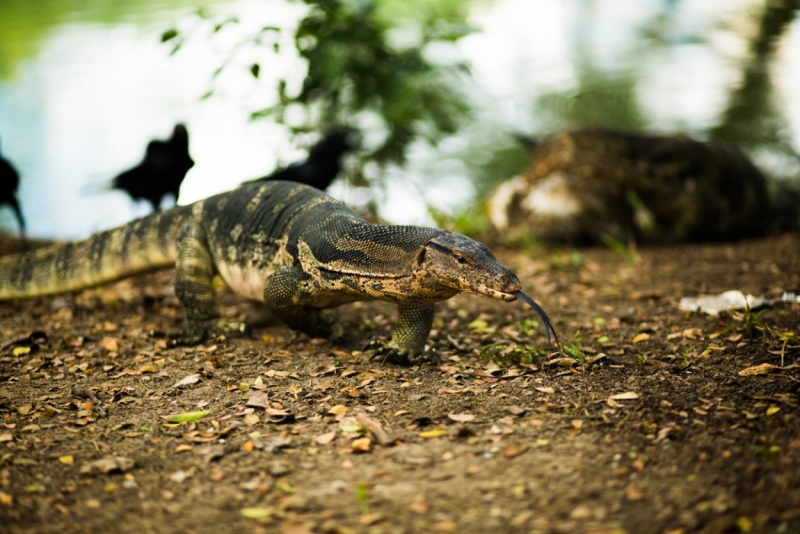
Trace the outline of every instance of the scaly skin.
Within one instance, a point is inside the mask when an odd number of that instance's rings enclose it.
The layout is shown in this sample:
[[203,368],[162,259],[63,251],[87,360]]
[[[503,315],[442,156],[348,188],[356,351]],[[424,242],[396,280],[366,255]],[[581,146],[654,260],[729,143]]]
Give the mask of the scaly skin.
[[315,189],[291,182],[250,183],[230,192],[150,216],[73,244],[57,245],[39,251],[0,259],[0,300],[41,296],[78,290],[175,264],[175,291],[186,314],[183,332],[171,336],[172,344],[195,344],[218,335],[237,336],[248,332],[245,324],[223,322],[213,297],[212,278],[217,272],[235,292],[262,302],[285,323],[314,337],[336,337],[342,332],[329,308],[360,300],[380,300],[397,304],[400,318],[389,342],[374,341],[368,346],[373,355],[398,364],[416,360],[422,352],[432,324],[434,304],[464,291],[512,302],[520,287],[516,275],[498,263],[486,246],[459,234],[428,227],[371,225],[344,204]]

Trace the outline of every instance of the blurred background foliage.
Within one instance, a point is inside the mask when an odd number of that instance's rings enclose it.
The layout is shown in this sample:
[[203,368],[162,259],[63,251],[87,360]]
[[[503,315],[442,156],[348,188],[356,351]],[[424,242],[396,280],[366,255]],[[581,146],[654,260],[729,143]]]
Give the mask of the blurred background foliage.
[[[663,0],[651,18],[637,28],[640,47],[611,68],[598,59],[591,40],[594,30],[595,2],[579,0],[577,18],[571,36],[576,83],[572,87],[542,93],[531,102],[528,114],[536,118],[537,132],[522,132],[506,126],[487,136],[486,125],[471,115],[469,64],[460,58],[432,59],[431,48],[443,43],[452,44],[476,30],[467,23],[468,7],[477,3],[469,0],[300,0],[310,8],[292,35],[299,57],[305,60],[307,72],[300,91],[290,92],[286,80],[278,79],[275,89],[280,99],[276,105],[254,111],[252,116],[286,123],[286,110],[298,104],[304,108],[302,123],[291,125],[295,133],[322,131],[335,124],[364,125],[381,131],[381,141],[360,155],[348,178],[355,185],[369,185],[362,172],[367,163],[404,165],[408,146],[421,139],[433,146],[445,136],[470,128],[482,130],[474,150],[465,150],[459,156],[471,173],[470,179],[478,197],[529,164],[531,144],[543,136],[572,124],[591,124],[643,131],[651,125],[638,97],[640,74],[655,52],[667,45],[703,43],[706,37],[682,31],[675,17],[682,0]],[[752,9],[752,24],[759,29],[751,34],[748,53],[741,61],[742,83],[731,90],[730,101],[718,124],[704,132],[692,132],[734,142],[763,159],[783,157],[778,175],[798,175],[800,161],[772,92],[770,60],[779,40],[798,11],[796,0],[765,1],[760,9]],[[279,28],[266,26],[251,42],[263,44],[263,32],[281,32]],[[453,218],[458,221],[478,212],[469,205]],[[446,214],[433,208],[430,212],[439,223],[445,222]],[[264,64],[249,66],[255,78],[263,71]],[[164,35],[171,39],[180,36],[173,30]],[[275,53],[281,53],[275,41],[271,42]],[[215,30],[223,27],[217,20]]]
[[[434,144],[444,135],[453,134],[468,119],[470,110],[457,86],[459,80],[468,75],[468,66],[462,62],[437,62],[426,55],[428,48],[437,44],[453,43],[474,30],[465,23],[468,0],[292,0],[305,4],[309,10],[294,29],[268,25],[236,45],[235,50],[254,45],[270,49],[276,56],[287,52],[281,48],[281,32],[291,31],[296,55],[302,61],[305,75],[300,86],[293,90],[290,82],[280,76],[275,80],[274,89],[278,98],[275,104],[252,112],[253,119],[265,119],[288,125],[293,133],[323,132],[334,126],[344,125],[370,130],[368,138],[373,139],[350,169],[349,178],[354,185],[369,185],[363,174],[364,166],[371,162],[380,166],[405,164],[407,147],[418,138]],[[227,25],[239,24],[239,19],[222,16],[210,16],[199,10],[197,15],[213,27],[213,33],[218,33]],[[173,28],[162,33],[162,40],[175,42],[175,51],[193,37]],[[269,59],[247,66],[255,79],[272,67]],[[302,117],[300,121],[287,119],[288,109]],[[226,63],[216,74],[229,67]]]
[[[738,0],[735,16],[703,13],[710,23],[694,24],[686,14],[701,12],[706,0],[649,0],[645,2],[604,2],[600,0],[570,0],[559,3],[503,0],[129,0],[1,0],[0,5],[0,93],[22,63],[34,59],[50,34],[74,22],[155,28],[176,64],[196,41],[217,43],[224,54],[208,58],[216,67],[202,102],[241,96],[245,91],[225,93],[222,80],[235,70],[264,98],[240,99],[254,122],[277,125],[292,138],[291,144],[306,148],[331,125],[348,125],[362,130],[363,147],[347,161],[347,182],[356,188],[369,186],[373,196],[396,197],[392,183],[409,181],[405,193],[410,202],[429,204],[428,221],[468,230],[482,226],[481,199],[497,182],[510,178],[530,164],[530,144],[570,124],[595,124],[635,130],[684,131],[699,138],[718,137],[741,145],[771,177],[799,177],[798,134],[789,127],[786,91],[777,87],[774,58],[795,24],[800,0]],[[562,21],[564,28],[549,28],[566,49],[547,62],[548,52],[525,56],[515,65],[502,56],[519,50],[477,50],[507,68],[515,69],[512,86],[499,91],[487,89],[487,68],[478,76],[472,63],[487,15],[504,6],[522,10],[519,19],[538,31],[536,16]],[[663,75],[679,88],[682,76],[693,88],[704,87],[696,72],[679,63],[694,52],[711,55],[724,73],[708,80],[725,84],[716,108],[701,118],[673,112],[652,99],[654,80]],[[202,131],[188,118],[196,164],[186,181],[203,172]],[[627,46],[606,46],[608,31],[625,33]],[[613,18],[614,8],[646,14],[628,19]],[[290,8],[299,14],[288,23],[277,14]],[[257,24],[240,16],[242,11],[261,18]],[[5,142],[9,128],[6,120],[2,134]],[[519,48],[531,45],[521,38]]]
[[718,125],[710,130],[711,135],[736,144],[763,162],[772,161],[773,176],[777,178],[800,178],[800,156],[793,146],[791,133],[775,97],[771,63],[781,36],[785,34],[800,8],[800,1],[795,0],[767,1],[759,17],[755,17],[754,25],[757,29],[753,31],[748,47],[748,52],[741,62],[742,80],[739,86],[731,92],[729,103]]
[[93,22],[110,24],[125,20],[143,24],[152,23],[155,19],[155,9],[197,7],[214,3],[213,0],[1,0],[0,5],[0,80],[13,76],[15,66],[21,61],[36,55],[49,33],[59,25],[70,22]]

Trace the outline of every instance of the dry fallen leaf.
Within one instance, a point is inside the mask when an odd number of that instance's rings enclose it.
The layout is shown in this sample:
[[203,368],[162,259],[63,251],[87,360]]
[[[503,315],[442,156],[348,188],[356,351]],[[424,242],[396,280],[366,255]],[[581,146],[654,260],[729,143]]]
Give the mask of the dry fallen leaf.
[[314,385],[314,389],[323,390],[334,389],[335,387],[331,381],[329,380],[325,380]]
[[371,440],[368,436],[354,440],[351,444],[352,448],[354,452],[369,452],[371,445]]
[[170,480],[177,483],[181,483],[191,476],[183,470],[179,470],[169,475]]
[[703,333],[701,329],[697,328],[689,328],[682,331],[683,337],[689,339],[694,339],[700,337],[702,337]]
[[456,532],[458,528],[458,524],[451,520],[444,520],[430,525],[429,528],[435,532],[443,533],[447,534],[448,533]]
[[344,413],[347,412],[348,408],[346,406],[342,405],[336,405],[331,408],[327,413],[331,415],[339,415]]
[[173,387],[179,388],[184,387],[195,384],[195,383],[199,382],[201,377],[199,373],[194,373],[196,374],[189,375],[174,384]]
[[592,511],[586,504],[580,504],[574,508],[570,513],[570,518],[575,519],[589,519],[592,515]]
[[778,368],[777,366],[767,363],[761,364],[745,368],[739,372],[739,376],[749,376],[766,374],[770,372],[770,370]]
[[448,414],[448,418],[456,422],[463,423],[469,422],[475,420],[475,415],[466,413],[457,414],[451,413]]
[[523,525],[528,522],[528,520],[535,514],[529,510],[525,510],[516,515],[509,520],[509,525],[514,527],[518,527]]
[[268,393],[265,391],[258,391],[249,397],[246,403],[246,406],[251,407],[255,407],[266,408],[270,407],[270,402]]
[[623,393],[615,394],[610,396],[609,399],[618,400],[630,400],[639,398],[639,394],[635,392],[625,392]]
[[418,498],[411,501],[409,505],[409,510],[415,513],[420,514],[424,514],[430,511],[430,504],[425,501]]
[[13,435],[10,432],[6,433],[0,434],[0,442],[8,442],[13,440]]
[[535,387],[534,389],[543,393],[550,394],[554,394],[555,390],[551,387]]
[[423,432],[418,435],[423,438],[434,438],[442,436],[447,434],[447,430],[442,428],[435,429]]
[[628,486],[625,491],[626,498],[631,501],[639,501],[645,499],[646,495],[646,492],[637,488],[634,486]]
[[314,440],[317,444],[324,445],[331,443],[335,439],[336,435],[336,430],[316,436]]
[[641,333],[637,335],[632,339],[632,343],[635,344],[650,339],[650,335],[647,333]]
[[58,458],[60,462],[67,465],[71,465],[74,463],[74,459],[72,455],[63,455],[65,456],[61,456]]
[[517,405],[511,405],[504,407],[504,410],[509,413],[513,415],[517,415],[517,416],[525,414],[527,410],[523,407],[521,407]]
[[527,450],[528,446],[527,444],[508,444],[503,450],[503,455],[508,458],[512,458],[519,455]]
[[377,512],[361,516],[359,519],[359,523],[363,526],[370,526],[378,523],[384,520],[386,518],[383,514]]
[[257,414],[253,413],[244,416],[243,420],[244,424],[248,426],[252,426],[260,422],[260,418]]

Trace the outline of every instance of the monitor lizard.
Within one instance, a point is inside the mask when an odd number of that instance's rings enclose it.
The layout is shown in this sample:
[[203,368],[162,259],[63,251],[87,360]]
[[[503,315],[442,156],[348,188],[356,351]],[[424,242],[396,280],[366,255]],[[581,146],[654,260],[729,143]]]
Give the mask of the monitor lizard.
[[[224,321],[215,302],[212,279],[217,272],[234,292],[265,303],[270,311],[289,326],[313,337],[337,337],[342,330],[329,308],[354,301],[377,300],[398,304],[398,322],[389,341],[372,341],[366,349],[385,360],[401,363],[419,359],[432,326],[435,304],[464,291],[504,301],[514,301],[518,296],[541,311],[521,290],[517,276],[498,262],[488,247],[461,234],[427,227],[370,224],[339,200],[309,186],[285,181],[253,182],[197,202],[156,213],[74,243],[58,244],[31,252],[0,258],[0,300],[27,298],[75,291],[149,271],[175,266],[174,290],[186,316],[182,332],[170,334],[169,345],[191,345],[219,335],[234,336],[247,334],[245,323]],[[544,314],[548,337],[552,327]]]

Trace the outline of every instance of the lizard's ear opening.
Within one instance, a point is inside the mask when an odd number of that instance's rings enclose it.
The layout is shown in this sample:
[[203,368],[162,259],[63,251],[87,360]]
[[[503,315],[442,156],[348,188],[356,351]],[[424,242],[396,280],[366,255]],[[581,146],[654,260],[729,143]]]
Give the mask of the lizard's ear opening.
[[427,249],[427,244],[426,246],[420,247],[420,248],[417,253],[414,260],[414,264],[417,266],[421,266],[425,262]]

